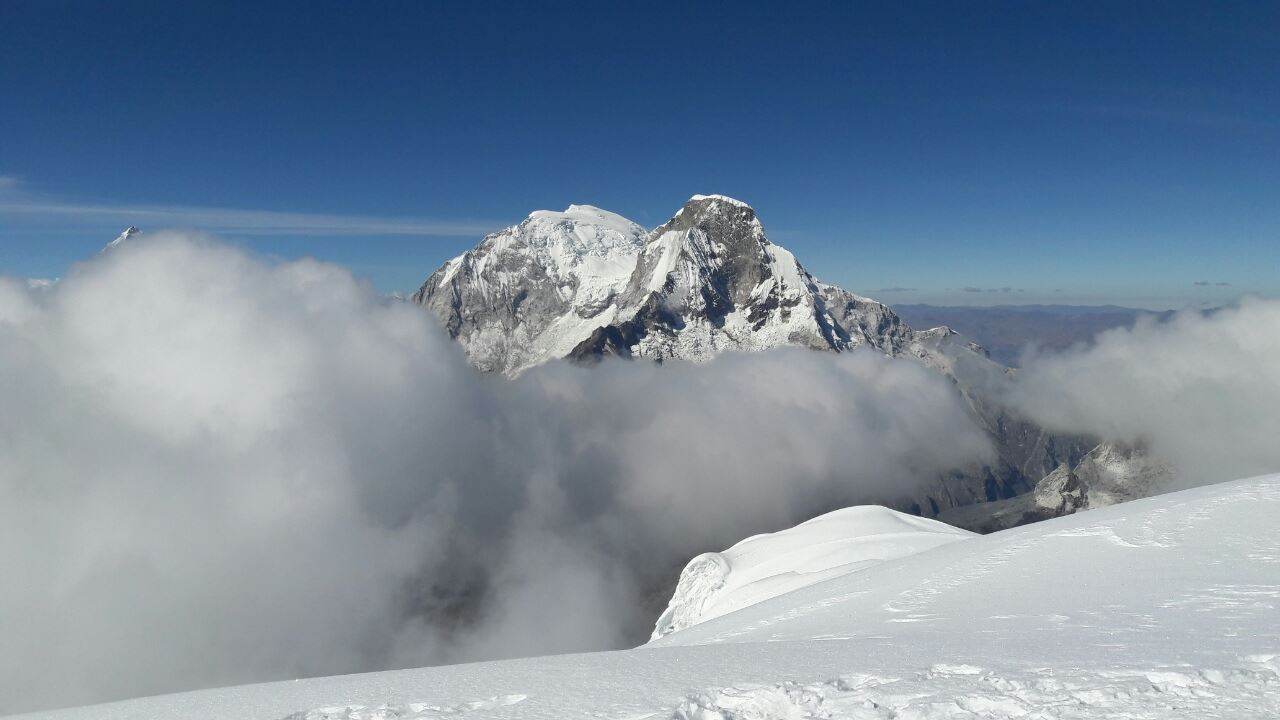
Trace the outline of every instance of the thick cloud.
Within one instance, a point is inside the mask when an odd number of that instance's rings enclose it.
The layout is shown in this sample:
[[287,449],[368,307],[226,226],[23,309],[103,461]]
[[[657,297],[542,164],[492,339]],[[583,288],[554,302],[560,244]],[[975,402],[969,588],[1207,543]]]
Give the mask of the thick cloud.
[[1248,298],[1232,307],[1206,313],[1184,311],[1165,323],[1142,317],[1132,329],[1115,329],[1100,334],[1091,346],[1025,360],[1012,400],[1037,420],[1059,430],[1087,433],[1134,443],[1145,443],[1155,455],[1176,465],[1182,485],[1198,485],[1280,470],[1280,315],[1280,301]]
[[914,364],[867,353],[836,355],[798,351],[725,357],[703,366],[607,362],[590,369],[555,363],[511,381],[476,373],[420,307],[383,300],[341,268],[314,262],[269,263],[205,239],[171,235],[141,238],[85,263],[48,288],[0,277],[0,613],[6,627],[0,650],[0,713],[203,686],[519,654],[617,647],[645,634],[645,598],[693,553],[722,547],[746,535],[788,525],[830,505],[901,498],[925,478],[990,452],[947,381]]

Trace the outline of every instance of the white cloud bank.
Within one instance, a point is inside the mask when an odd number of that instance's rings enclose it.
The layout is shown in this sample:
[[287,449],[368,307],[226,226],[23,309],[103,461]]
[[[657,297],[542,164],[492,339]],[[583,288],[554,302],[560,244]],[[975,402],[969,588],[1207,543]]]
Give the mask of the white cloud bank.
[[898,497],[926,477],[990,452],[947,381],[911,363],[859,352],[841,356],[798,351],[722,358],[705,366],[605,363],[595,368],[550,365],[512,382],[475,373],[421,308],[382,300],[343,269],[311,261],[271,264],[206,239],[171,234],[144,237],[75,267],[63,281],[43,289],[0,279],[0,713],[204,686],[519,654],[615,647],[646,634],[648,618],[636,594],[673,574],[690,555],[795,522],[821,507]]
[[1132,328],[1111,330],[1100,334],[1090,346],[1025,360],[1011,401],[1041,423],[1057,430],[1086,433],[1132,443],[1145,443],[1154,455],[1173,463],[1179,469],[1179,482],[1188,487],[1280,470],[1280,301],[1246,297],[1234,306],[1205,313],[1186,310],[1163,324],[1144,317]]

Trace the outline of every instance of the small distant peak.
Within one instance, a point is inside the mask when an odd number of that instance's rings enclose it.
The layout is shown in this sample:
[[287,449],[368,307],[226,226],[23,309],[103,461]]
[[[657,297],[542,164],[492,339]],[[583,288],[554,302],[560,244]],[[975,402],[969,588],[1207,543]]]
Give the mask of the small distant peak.
[[136,226],[129,226],[116,238],[109,243],[104,249],[105,250],[119,246],[122,243],[128,240],[140,232]]

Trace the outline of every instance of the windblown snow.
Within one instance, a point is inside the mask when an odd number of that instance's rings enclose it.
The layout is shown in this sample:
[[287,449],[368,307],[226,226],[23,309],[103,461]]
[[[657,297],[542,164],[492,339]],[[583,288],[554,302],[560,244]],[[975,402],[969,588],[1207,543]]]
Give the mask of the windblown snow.
[[[1143,499],[979,537],[907,524],[905,546],[933,533],[953,540],[864,566],[867,540],[888,540],[895,532],[868,532],[863,514],[890,529],[901,518],[876,509],[856,508],[789,531],[747,540],[728,552],[731,579],[734,560],[763,579],[825,566],[823,579],[754,598],[758,601],[663,636],[638,649],[304,680],[187,693],[35,715],[46,720],[169,718],[317,720],[536,718],[721,720],[1061,718],[1274,718],[1280,715],[1280,482],[1278,474]],[[799,538],[810,535],[837,543],[830,557],[799,548]],[[839,538],[839,527],[853,531],[855,538]]]

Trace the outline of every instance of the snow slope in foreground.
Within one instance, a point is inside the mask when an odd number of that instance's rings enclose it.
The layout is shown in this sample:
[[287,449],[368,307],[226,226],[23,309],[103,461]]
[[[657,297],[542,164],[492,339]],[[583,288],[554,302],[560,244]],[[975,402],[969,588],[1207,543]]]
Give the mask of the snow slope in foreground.
[[635,720],[647,718],[790,720],[802,718],[1280,718],[1280,476],[1266,476],[1142,500],[949,544],[810,585],[682,630],[637,649],[266,684],[187,693],[49,713],[38,717],[60,720],[144,718],[451,718],[605,718]]

